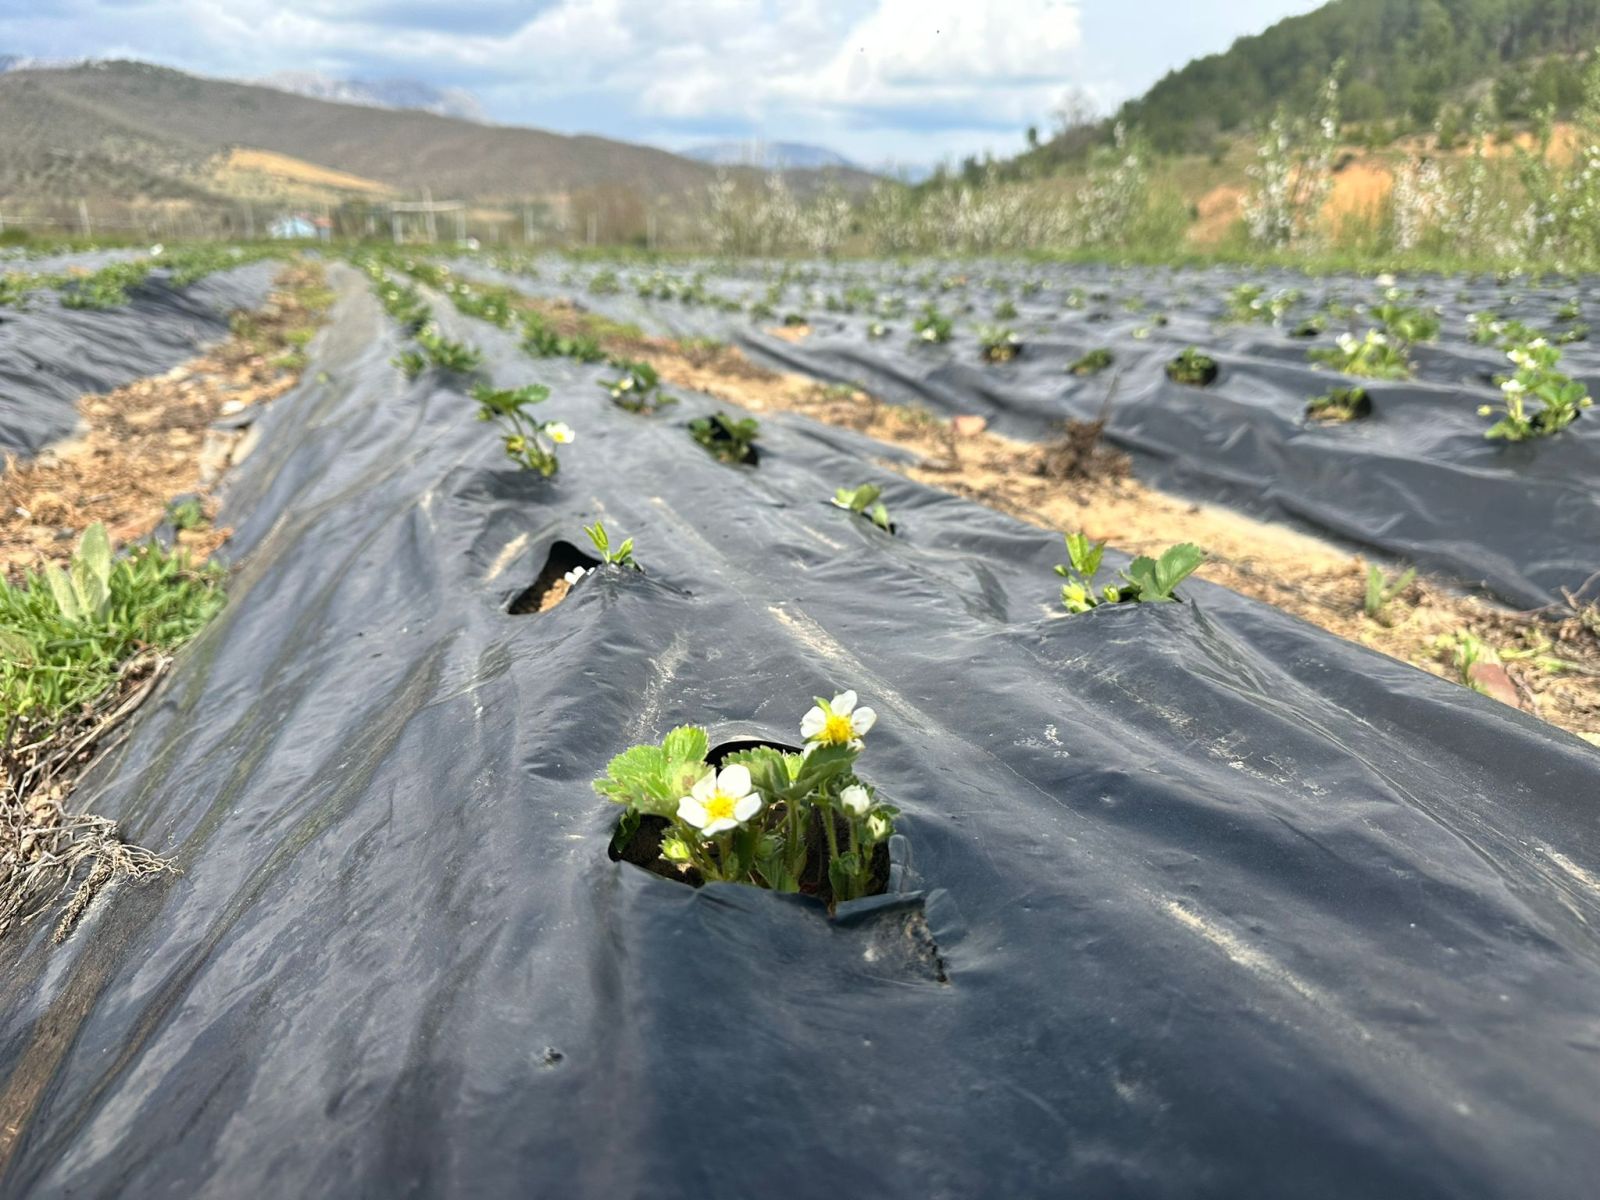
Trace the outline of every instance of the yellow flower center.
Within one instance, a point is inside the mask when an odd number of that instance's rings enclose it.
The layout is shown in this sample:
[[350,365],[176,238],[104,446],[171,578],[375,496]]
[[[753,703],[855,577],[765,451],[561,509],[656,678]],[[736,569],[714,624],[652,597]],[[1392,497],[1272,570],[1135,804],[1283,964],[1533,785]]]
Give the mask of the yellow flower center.
[[854,740],[855,734],[850,717],[830,714],[826,718],[824,726],[819,736],[820,741],[832,744],[844,744]]
[[735,807],[737,798],[717,789],[703,805],[707,815],[707,824],[724,819],[735,819]]

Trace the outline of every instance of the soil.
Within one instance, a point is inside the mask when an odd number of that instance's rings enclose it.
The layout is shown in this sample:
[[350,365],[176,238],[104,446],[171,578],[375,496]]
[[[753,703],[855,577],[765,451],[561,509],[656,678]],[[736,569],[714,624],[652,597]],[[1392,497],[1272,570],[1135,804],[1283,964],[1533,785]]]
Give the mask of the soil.
[[566,575],[578,566],[591,571],[601,566],[599,561],[566,541],[558,541],[552,547],[544,565],[534,582],[512,600],[507,612],[513,615],[529,615],[546,613],[565,600],[574,585],[567,580]]
[[[1006,439],[961,416],[948,421],[924,410],[884,403],[862,391],[759,368],[730,346],[687,354],[673,340],[632,335],[614,339],[598,335],[609,351],[649,362],[674,387],[697,390],[755,412],[787,411],[858,431],[920,456],[910,465],[885,460],[881,465],[925,484],[964,496],[1046,529],[1079,530],[1129,553],[1156,553],[1178,542],[1194,542],[1209,552],[1199,576],[1282,609],[1340,636],[1459,683],[1453,651],[1441,645],[1460,631],[1470,631],[1498,652],[1500,671],[1475,670],[1475,686],[1600,746],[1600,609],[1569,607],[1530,613],[1516,612],[1437,580],[1418,578],[1374,620],[1363,614],[1367,561],[1327,542],[1224,509],[1159,492],[1128,476],[1125,460],[1091,458],[1086,466],[1060,443],[1043,446]],[[530,306],[568,323],[572,331],[596,332],[577,306],[534,301]]]

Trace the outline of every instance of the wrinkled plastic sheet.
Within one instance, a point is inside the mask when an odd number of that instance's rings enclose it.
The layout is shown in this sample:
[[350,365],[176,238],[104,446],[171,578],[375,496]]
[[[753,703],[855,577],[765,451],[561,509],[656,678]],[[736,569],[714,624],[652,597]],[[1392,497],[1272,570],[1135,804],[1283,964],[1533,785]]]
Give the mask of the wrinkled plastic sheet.
[[[785,308],[808,316],[814,333],[797,343],[774,337],[765,322],[623,293],[595,295],[585,287],[594,270],[546,265],[538,280],[520,283],[544,294],[574,296],[587,306],[662,333],[730,336],[763,361],[828,380],[856,383],[891,401],[984,416],[998,432],[1034,441],[1055,436],[1064,420],[1108,417],[1106,440],[1135,454],[1140,478],[1189,496],[1217,501],[1425,567],[1529,608],[1558,601],[1562,588],[1600,595],[1600,418],[1590,413],[1558,437],[1518,445],[1487,441],[1477,407],[1498,399],[1493,377],[1510,369],[1501,350],[1466,340],[1468,313],[1511,315],[1553,335],[1565,327],[1553,317],[1563,300],[1579,297],[1587,318],[1600,324],[1600,295],[1592,285],[1427,277],[1401,280],[1404,301],[1443,309],[1441,340],[1413,348],[1416,376],[1406,381],[1352,380],[1307,362],[1307,349],[1332,346],[1339,324],[1315,339],[1291,338],[1286,331],[1328,297],[1372,304],[1383,291],[1373,280],[1313,279],[1284,272],[1186,271],[982,264],[959,268],[961,282],[932,290],[912,283],[928,270],[949,279],[958,269],[851,264],[810,268],[817,278],[785,291]],[[869,315],[830,315],[825,300],[854,282],[905,300],[912,315],[926,302],[957,318],[955,338],[941,347],[912,342],[909,316],[885,322],[892,332],[880,341],[868,338]],[[1303,293],[1280,327],[1223,322],[1226,291],[1245,281]],[[1361,384],[1372,396],[1374,416],[1345,426],[1306,421],[1305,402],[1339,385]],[[1026,341],[1022,356],[1010,365],[983,365],[976,330],[1006,298],[1019,312],[1007,321]],[[1190,344],[1218,359],[1221,377],[1204,389],[1168,380],[1165,363]],[[1600,345],[1589,340],[1564,347],[1563,368],[1600,391]],[[706,269],[707,287],[728,298],[763,296],[747,270],[730,279]],[[1116,366],[1096,377],[1074,378],[1064,367],[1098,346],[1112,350]],[[1024,278],[1041,285],[1033,295],[1019,294]],[[1348,325],[1359,333],[1373,320],[1357,316]],[[686,281],[696,269],[682,266],[669,273]]]
[[0,307],[0,450],[31,456],[53,442],[71,435],[77,426],[76,404],[82,395],[107,391],[148,375],[164,372],[195,355],[202,346],[225,335],[232,312],[261,305],[277,267],[267,261],[212,274],[180,290],[168,286],[161,271],[130,291],[130,304],[105,310],[64,308],[52,290],[34,292],[23,309]]
[[[300,388],[274,404],[223,505],[239,564],[229,603],[79,797],[183,868],[97,902],[66,946],[49,949],[47,922],[0,944],[0,1196],[701,1196],[1590,1197],[1600,1161],[1600,944],[1599,755],[1553,727],[1212,585],[1187,584],[1188,603],[1062,616],[1054,601],[1059,538],[871,466],[881,446],[797,418],[765,417],[759,467],[725,468],[693,446],[680,422],[712,405],[691,396],[675,416],[650,420],[613,409],[595,383],[605,369],[523,359],[505,333],[440,312],[447,333],[478,343],[497,384],[551,383],[547,414],[579,429],[550,483],[511,470],[459,386],[426,376],[408,387],[386,362],[399,346],[351,271],[336,272],[343,294]],[[904,813],[910,889],[829,919],[815,902],[724,884],[696,891],[607,858],[616,812],[588,789],[614,752],[685,722],[709,723],[714,744],[749,736],[791,743],[809,697],[849,685],[880,711],[861,769]],[[506,614],[551,550],[596,517],[636,540],[645,575],[602,570],[543,616]],[[823,500],[837,485],[879,481],[903,535],[892,539]]]

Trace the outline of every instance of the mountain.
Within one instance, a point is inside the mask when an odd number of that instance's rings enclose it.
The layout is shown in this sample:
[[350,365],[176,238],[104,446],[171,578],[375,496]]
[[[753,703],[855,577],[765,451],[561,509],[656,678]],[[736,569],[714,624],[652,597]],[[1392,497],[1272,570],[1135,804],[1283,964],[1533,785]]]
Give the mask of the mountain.
[[624,189],[643,197],[668,196],[703,187],[714,178],[714,169],[661,150],[593,136],[564,136],[534,129],[486,125],[424,112],[330,102],[259,85],[201,78],[163,67],[118,60],[46,70],[26,66],[0,74],[0,199],[93,196],[172,198],[238,194],[232,186],[240,172],[336,193],[418,194],[428,188],[435,196],[507,203],[565,195],[587,189]]
[[421,111],[486,124],[487,118],[477,98],[469,91],[457,88],[441,89],[420,81],[405,79],[362,80],[337,78],[315,72],[285,71],[255,81],[265,86],[303,96],[342,103],[389,109]]
[[1334,0],[1313,12],[1281,21],[1258,35],[1240,38],[1226,52],[1197,59],[1160,80],[1142,97],[1123,106],[1119,119],[1142,129],[1162,150],[1208,150],[1219,136],[1250,128],[1280,104],[1305,110],[1336,61],[1344,62],[1342,110],[1347,121],[1389,120],[1426,129],[1449,107],[1458,110],[1492,96],[1501,119],[1521,119],[1547,103],[1569,110],[1581,97],[1580,67],[1574,58],[1600,43],[1600,0]]
[[687,158],[718,166],[746,166],[768,171],[802,169],[819,170],[831,168],[854,170],[855,166],[848,158],[824,147],[795,142],[750,140],[707,143],[688,148],[680,152]]

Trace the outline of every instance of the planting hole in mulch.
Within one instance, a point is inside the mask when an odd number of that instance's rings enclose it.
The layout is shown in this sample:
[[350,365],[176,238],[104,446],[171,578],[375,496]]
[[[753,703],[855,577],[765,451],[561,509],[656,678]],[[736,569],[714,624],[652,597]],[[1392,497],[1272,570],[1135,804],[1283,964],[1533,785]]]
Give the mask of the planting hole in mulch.
[[557,541],[552,545],[544,567],[533,584],[515,597],[507,610],[510,615],[530,615],[548,611],[564,600],[572,586],[565,577],[573,570],[582,567],[586,572],[600,567],[600,561],[565,541]]
[[[647,815],[640,817],[632,834],[619,844],[615,834],[607,847],[610,860],[626,862],[665,878],[697,888],[705,882],[694,868],[682,868],[660,857],[662,839],[672,824],[665,818]],[[820,899],[831,912],[835,902],[827,876],[827,846],[825,832],[819,817],[814,816],[807,837],[807,869],[800,882],[799,894]],[[800,748],[761,739],[736,739],[715,746],[707,755],[708,766],[719,769],[727,757],[739,751],[769,747],[791,754],[800,753]],[[865,896],[881,895],[888,891],[891,862],[889,845],[886,841],[873,848],[871,879]],[[848,837],[848,827],[841,817],[835,816],[836,835],[842,839]]]

